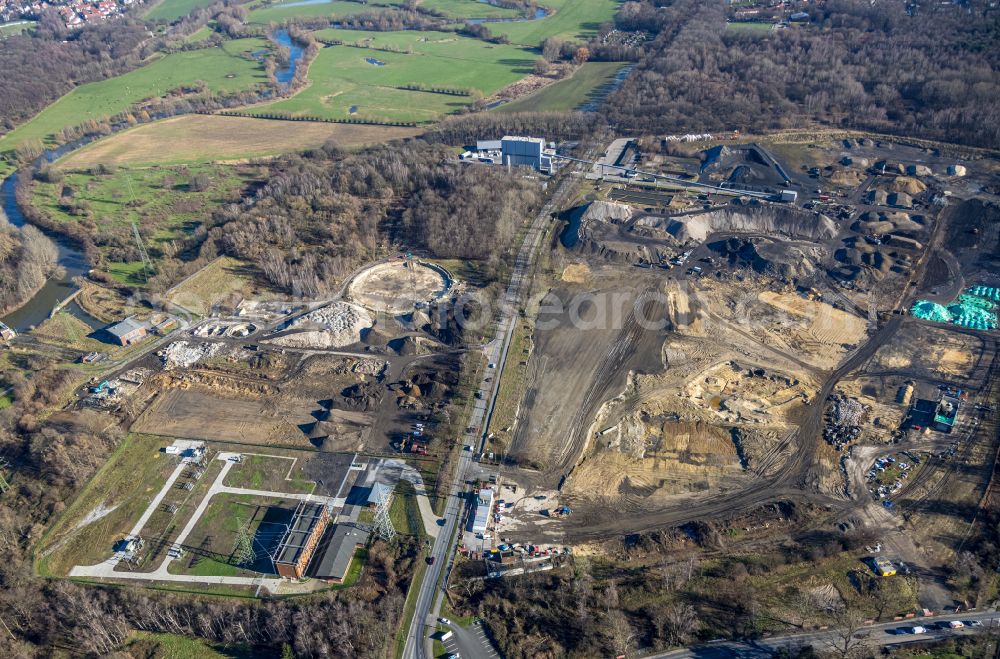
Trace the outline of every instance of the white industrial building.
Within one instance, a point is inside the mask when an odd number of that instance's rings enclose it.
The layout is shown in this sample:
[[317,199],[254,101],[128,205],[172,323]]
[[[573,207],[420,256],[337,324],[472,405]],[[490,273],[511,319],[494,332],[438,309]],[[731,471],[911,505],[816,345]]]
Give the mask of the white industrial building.
[[508,166],[529,166],[539,171],[552,172],[552,156],[554,151],[546,149],[546,144],[543,138],[515,136],[504,136],[501,141],[501,164]]
[[500,140],[478,140],[474,151],[469,150],[461,154],[460,159],[467,161],[476,161],[488,164],[500,164],[510,167],[531,167],[537,171],[552,173],[554,169],[554,159],[555,151],[551,144],[547,147],[544,138],[516,136],[505,136]]
[[490,516],[492,512],[494,499],[494,491],[491,489],[484,488],[479,490],[473,525],[472,529],[474,533],[480,534],[485,533],[488,527]]

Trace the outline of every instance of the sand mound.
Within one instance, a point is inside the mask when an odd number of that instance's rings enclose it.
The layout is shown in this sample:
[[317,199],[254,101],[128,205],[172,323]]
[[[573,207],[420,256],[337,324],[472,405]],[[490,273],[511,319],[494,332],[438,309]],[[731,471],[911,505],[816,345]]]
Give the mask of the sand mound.
[[863,180],[863,174],[859,171],[855,169],[837,169],[830,177],[830,182],[835,185],[846,187],[853,187],[859,185]]
[[627,205],[613,202],[599,201],[594,201],[588,207],[581,218],[583,222],[593,221],[612,222],[619,222],[630,219],[632,215],[632,208]]
[[295,320],[289,327],[289,331],[269,340],[272,343],[289,347],[312,348],[334,348],[343,347],[360,341],[362,330],[372,327],[374,323],[368,312],[362,307],[344,302],[337,302],[310,312]]
[[901,176],[895,178],[890,186],[890,190],[896,192],[903,192],[913,196],[926,190],[927,186],[920,181],[914,178],[906,176]]
[[652,216],[640,219],[638,224],[652,228],[663,229],[681,241],[690,239],[700,241],[717,232],[737,232],[779,234],[797,238],[818,239],[829,239],[836,235],[836,224],[828,217],[784,207],[763,206],[734,209],[729,208],[677,218],[660,218]]
[[566,282],[583,284],[588,282],[590,278],[590,269],[586,264],[582,263],[577,264],[575,263],[565,267],[561,277],[562,281]]

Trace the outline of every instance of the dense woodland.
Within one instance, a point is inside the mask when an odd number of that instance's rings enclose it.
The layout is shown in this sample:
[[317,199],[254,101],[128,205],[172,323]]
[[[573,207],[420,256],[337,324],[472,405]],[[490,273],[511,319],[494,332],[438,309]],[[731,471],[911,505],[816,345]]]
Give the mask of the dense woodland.
[[0,312],[14,308],[25,302],[39,288],[43,285],[56,266],[57,252],[56,246],[35,227],[27,225],[19,230],[8,224],[2,210],[0,210]]
[[98,25],[67,33],[54,13],[45,15],[33,33],[0,39],[0,60],[3,64],[3,74],[0,78],[0,132],[6,132],[35,114],[77,85],[122,74],[135,67],[149,54],[144,47],[148,40],[145,27],[141,22],[125,21]]
[[312,296],[327,294],[360,264],[393,249],[413,249],[437,257],[482,259],[488,268],[501,268],[507,261],[517,229],[540,203],[540,187],[500,168],[462,166],[454,161],[454,154],[442,147],[417,140],[377,147],[358,154],[342,155],[333,145],[302,156],[290,156],[276,166],[266,186],[244,204],[230,205],[216,214],[210,236],[220,251],[252,262],[260,267],[272,285],[287,292]]
[[633,73],[607,103],[610,122],[624,130],[650,132],[715,131],[727,129],[760,130],[819,124],[868,129],[1000,148],[1000,110],[994,101],[1000,93],[1000,14],[975,1],[967,6],[836,0],[810,7],[811,23],[761,35],[726,29],[724,3],[695,0],[627,1],[616,18],[621,29],[653,32],[657,37],[644,46],[644,55]]

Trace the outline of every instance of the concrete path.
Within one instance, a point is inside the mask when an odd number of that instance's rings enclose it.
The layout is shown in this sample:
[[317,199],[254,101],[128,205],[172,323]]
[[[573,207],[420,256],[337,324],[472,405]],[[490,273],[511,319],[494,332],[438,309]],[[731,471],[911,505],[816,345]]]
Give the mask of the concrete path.
[[[73,567],[68,576],[179,582],[197,584],[218,584],[248,586],[258,585],[274,593],[283,579],[268,579],[261,577],[199,576],[170,574],[168,567],[177,558],[167,555],[156,569],[150,572],[124,572],[114,570],[123,557],[123,552],[116,552],[111,558],[96,565]],[[236,463],[231,459],[240,454],[224,452],[215,457],[225,463],[209,489],[172,545],[176,547],[182,547],[202,516],[215,495],[224,493],[332,503],[333,499],[309,494],[289,493],[230,487],[223,484],[227,475]],[[131,535],[138,536],[151,515],[159,506],[161,501],[188,464],[183,462],[172,474],[133,528]]]
[[181,462],[168,478],[164,485],[151,502],[140,518],[133,527],[129,535],[132,537],[139,536],[143,528],[153,513],[159,508],[160,504],[166,495],[180,476],[189,465],[185,462]]
[[402,461],[393,459],[387,459],[379,466],[379,474],[386,473],[391,483],[405,480],[411,483],[415,490],[418,507],[420,511],[425,533],[432,538],[437,538],[440,528],[437,523],[438,517],[434,513],[429,500],[424,483],[419,471]]

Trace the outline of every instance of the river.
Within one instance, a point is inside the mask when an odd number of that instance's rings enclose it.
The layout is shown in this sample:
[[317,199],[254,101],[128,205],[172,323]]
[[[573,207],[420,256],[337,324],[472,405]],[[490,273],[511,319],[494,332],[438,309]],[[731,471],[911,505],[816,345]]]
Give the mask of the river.
[[[57,236],[49,235],[58,248],[58,263],[61,268],[59,275],[50,278],[28,302],[0,319],[17,332],[22,333],[39,324],[47,318],[55,305],[76,290],[71,278],[87,274],[90,268],[84,254],[67,239]],[[18,173],[6,178],[0,186],[0,203],[10,223],[19,228],[25,225],[26,221],[16,202],[15,195]],[[100,322],[89,316],[74,303],[67,307],[68,311],[80,317],[92,327],[100,326]]]
[[277,29],[273,34],[273,38],[276,43],[289,49],[289,64],[287,68],[279,69],[275,70],[275,76],[278,83],[282,85],[288,85],[294,78],[296,71],[297,63],[302,57],[304,53],[304,49],[291,38],[289,33],[283,29]]
[[[56,235],[48,234],[58,247],[58,264],[62,268],[57,276],[51,277],[35,295],[19,308],[0,318],[0,320],[19,333],[28,331],[48,318],[55,305],[74,292],[77,288],[72,281],[74,277],[86,275],[91,267],[84,254],[69,239]],[[18,174],[14,173],[0,183],[0,203],[11,225],[20,228],[26,224],[26,219],[17,204],[15,194]],[[304,54],[304,49],[294,42],[286,30],[275,30],[273,40],[289,49],[289,66],[275,71],[278,84],[287,85],[294,79],[297,64]],[[32,164],[36,167],[45,162],[53,162],[63,155],[88,143],[95,138],[84,138],[47,151]],[[66,310],[96,330],[105,324],[90,315],[74,302],[67,305]]]

